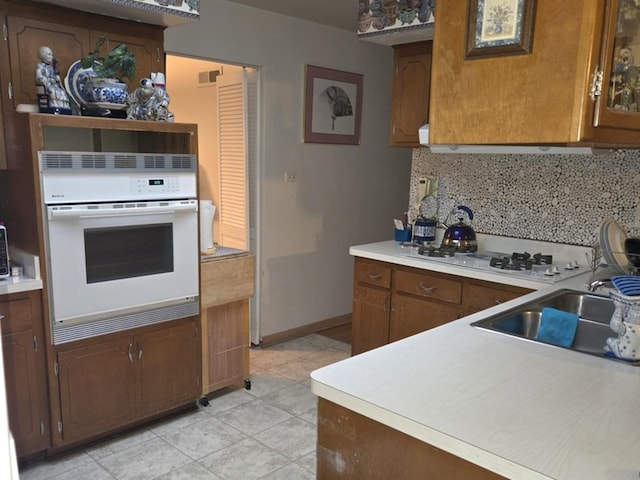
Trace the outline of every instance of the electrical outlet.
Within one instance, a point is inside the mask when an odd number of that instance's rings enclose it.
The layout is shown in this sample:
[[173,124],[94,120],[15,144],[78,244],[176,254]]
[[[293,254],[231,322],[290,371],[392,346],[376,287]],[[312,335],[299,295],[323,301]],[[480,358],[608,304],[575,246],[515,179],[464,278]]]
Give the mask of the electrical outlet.
[[295,172],[291,172],[285,171],[284,174],[284,182],[287,183],[294,182],[296,181],[296,177]]

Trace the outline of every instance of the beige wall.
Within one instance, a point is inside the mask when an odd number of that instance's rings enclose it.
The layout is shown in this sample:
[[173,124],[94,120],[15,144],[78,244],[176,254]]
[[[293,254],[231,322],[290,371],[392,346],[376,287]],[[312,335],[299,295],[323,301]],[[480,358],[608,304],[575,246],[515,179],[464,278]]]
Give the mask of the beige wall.
[[[201,3],[201,21],[169,28],[165,33],[165,49],[171,53],[261,68],[262,92],[259,151],[262,159],[260,175],[260,227],[261,329],[263,335],[270,335],[351,312],[352,298],[353,259],[349,256],[349,246],[393,238],[393,217],[399,217],[405,209],[409,186],[411,149],[388,147],[392,83],[393,53],[391,48],[357,39],[354,12],[354,32],[349,32],[268,12],[223,0],[209,0]],[[306,64],[363,74],[362,132],[360,145],[350,146],[303,143],[304,70]],[[284,183],[284,171],[295,173],[296,182]]]

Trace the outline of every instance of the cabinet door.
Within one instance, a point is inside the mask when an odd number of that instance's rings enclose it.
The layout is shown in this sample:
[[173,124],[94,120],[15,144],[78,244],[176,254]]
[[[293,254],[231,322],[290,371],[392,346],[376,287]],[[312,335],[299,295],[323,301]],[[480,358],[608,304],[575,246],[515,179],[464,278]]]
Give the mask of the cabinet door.
[[640,5],[636,2],[625,0],[609,0],[609,7],[605,13],[605,24],[601,58],[602,78],[601,94],[596,105],[596,114],[594,123],[596,126],[640,130],[640,86],[637,81],[640,73],[640,59],[638,53],[640,46]]
[[442,304],[397,294],[395,294],[393,298],[390,321],[389,338],[389,343],[438,326],[454,320],[461,317],[461,310],[458,306]]
[[16,16],[7,15],[8,40],[10,52],[11,78],[13,97],[13,108],[19,104],[36,104],[37,100],[35,88],[35,67],[38,61],[38,51],[41,46],[49,46],[52,50],[57,61],[61,78],[64,79],[70,66],[88,52],[90,44],[88,30],[81,28]]
[[135,413],[134,378],[133,371],[134,347],[131,337],[127,336],[64,351],[58,353],[59,381],[62,428],[62,440],[66,443],[77,441],[118,427],[129,422]]
[[378,347],[387,344],[389,340],[389,320],[390,298],[391,295],[389,291],[361,286],[357,286],[354,290],[353,310],[352,319],[352,356]]
[[394,47],[394,69],[390,143],[394,146],[419,146],[418,129],[428,122],[429,110],[432,41],[402,45]]
[[134,352],[137,414],[144,416],[194,401],[198,399],[200,395],[201,357],[200,352],[201,344],[195,318],[186,323],[136,336]]
[[139,24],[137,36],[127,35],[122,33],[95,31],[91,32],[91,42],[92,46],[91,51],[95,46],[96,42],[102,36],[106,37],[107,41],[102,45],[101,50],[104,54],[120,44],[124,43],[133,54],[136,60],[136,74],[134,79],[124,79],[129,85],[129,91],[131,92],[139,86],[140,79],[145,78],[150,78],[151,72],[164,72],[165,68],[163,44],[163,32],[157,27]]
[[0,313],[6,317],[2,320],[2,342],[10,428],[15,439],[18,458],[47,449],[49,445],[49,423],[42,323],[40,292],[27,292],[18,294],[7,295],[0,300]]
[[206,394],[229,385],[242,383],[248,376],[248,362],[244,359],[248,357],[249,341],[249,322],[248,299],[210,308],[203,312],[203,322],[206,326],[206,336],[203,340],[205,344],[203,351],[207,355],[205,359],[207,375],[204,379],[204,388],[202,393]]
[[[5,61],[0,63],[0,170],[4,170],[7,169],[7,158],[5,134],[5,126],[6,122],[4,109],[9,103],[10,67],[5,59]],[[7,59],[9,58],[8,42],[6,41],[0,43],[0,58]],[[0,18],[6,19],[5,5],[0,3]],[[3,187],[0,183],[0,188],[4,188]]]

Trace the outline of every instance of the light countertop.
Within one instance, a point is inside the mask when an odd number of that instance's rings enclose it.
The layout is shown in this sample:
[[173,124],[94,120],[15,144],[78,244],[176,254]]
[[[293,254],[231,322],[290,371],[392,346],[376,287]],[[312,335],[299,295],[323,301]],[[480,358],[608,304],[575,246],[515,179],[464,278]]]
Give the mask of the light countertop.
[[222,246],[216,246],[215,250],[211,253],[200,253],[200,262],[207,262],[214,261],[222,259],[227,259],[232,257],[249,255],[251,252],[235,248]]
[[317,370],[311,373],[311,389],[317,395],[511,479],[604,480],[638,480],[640,467],[640,368],[617,361],[609,360],[548,345],[531,342],[471,327],[471,323],[569,285],[555,284],[492,308]]
[[5,279],[0,279],[0,295],[23,292],[24,291],[39,290],[43,288],[43,284],[40,273],[39,262],[39,257],[23,250],[10,246],[9,249],[10,257],[12,260],[12,265],[20,265],[23,269],[23,275],[16,277],[9,277]]
[[0,280],[0,295],[23,292],[24,291],[39,290],[43,288],[43,284],[41,279],[35,279],[22,276],[23,277],[10,277],[6,279]]

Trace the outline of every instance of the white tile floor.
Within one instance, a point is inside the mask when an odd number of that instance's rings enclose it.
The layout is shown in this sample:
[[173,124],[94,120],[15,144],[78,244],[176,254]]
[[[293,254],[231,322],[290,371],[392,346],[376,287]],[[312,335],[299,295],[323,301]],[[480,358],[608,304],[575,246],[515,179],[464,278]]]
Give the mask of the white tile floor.
[[317,334],[313,334],[267,348],[255,348],[250,351],[252,388],[230,390],[212,399],[210,405],[150,425],[60,457],[27,466],[20,473],[20,480],[250,480],[315,480],[316,398],[309,390],[309,374],[312,370],[348,357],[350,353],[350,345]]

